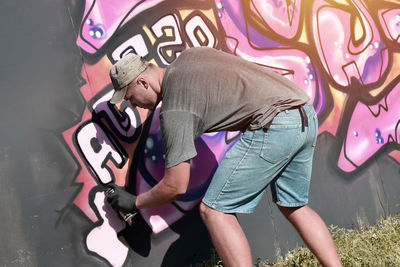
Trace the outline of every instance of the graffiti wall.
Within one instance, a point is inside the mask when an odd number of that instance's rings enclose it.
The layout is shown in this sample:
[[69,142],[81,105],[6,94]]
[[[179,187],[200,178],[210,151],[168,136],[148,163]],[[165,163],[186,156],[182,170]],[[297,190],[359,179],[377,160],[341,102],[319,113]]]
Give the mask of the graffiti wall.
[[[111,182],[126,186],[127,190],[136,195],[149,190],[163,177],[164,169],[163,146],[161,142],[159,107],[153,111],[132,107],[127,101],[115,106],[109,103],[113,90],[108,74],[110,67],[124,55],[132,52],[161,67],[167,67],[187,48],[199,46],[207,46],[233,54],[277,72],[295,83],[309,95],[318,114],[320,128],[313,172],[310,206],[317,210],[327,223],[350,228],[362,220],[373,221],[380,217],[399,212],[400,108],[396,102],[400,101],[400,4],[395,0],[206,0],[134,0],[130,1],[114,0],[69,0],[60,7],[65,8],[64,21],[57,24],[72,35],[73,42],[67,42],[68,58],[75,58],[73,63],[65,63],[64,70],[74,73],[72,84],[67,90],[73,94],[62,107],[75,115],[63,121],[52,133],[59,141],[71,167],[66,170],[69,184],[60,184],[49,192],[68,191],[68,197],[63,197],[57,208],[49,208],[58,214],[49,235],[56,237],[68,226],[73,237],[64,237],[71,248],[67,254],[77,266],[123,266],[190,266],[209,258],[212,246],[206,230],[199,217],[198,206],[220,161],[240,136],[240,132],[221,132],[202,135],[195,143],[198,155],[192,162],[190,183],[187,193],[171,204],[157,208],[141,210],[133,225],[126,224],[105,200],[105,185]],[[291,227],[276,210],[268,191],[254,215],[237,215],[249,239],[255,257],[275,259],[302,242]],[[24,249],[18,256],[33,262],[48,262],[46,254],[37,255]],[[65,112],[53,109],[54,118],[66,118]],[[2,254],[3,261],[9,263],[13,260]],[[33,196],[39,195],[40,191],[32,191]],[[45,108],[38,103],[37,109]]]

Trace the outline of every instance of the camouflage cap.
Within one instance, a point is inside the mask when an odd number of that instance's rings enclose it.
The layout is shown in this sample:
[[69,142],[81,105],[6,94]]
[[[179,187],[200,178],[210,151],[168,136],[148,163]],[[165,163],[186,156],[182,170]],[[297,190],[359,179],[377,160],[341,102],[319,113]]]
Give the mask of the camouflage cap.
[[145,61],[141,57],[133,53],[129,53],[123,57],[113,65],[111,69],[109,74],[115,91],[111,99],[110,98],[110,103],[115,104],[119,103],[124,99],[127,89],[128,85],[140,74],[149,67],[149,62]]

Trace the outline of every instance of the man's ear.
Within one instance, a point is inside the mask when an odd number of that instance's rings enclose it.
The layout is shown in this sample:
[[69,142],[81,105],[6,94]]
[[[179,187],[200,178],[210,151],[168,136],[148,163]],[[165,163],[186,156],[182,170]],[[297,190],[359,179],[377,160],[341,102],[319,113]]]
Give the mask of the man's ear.
[[140,77],[141,78],[138,78],[137,82],[145,87],[145,89],[148,89],[148,84],[146,80],[144,78]]

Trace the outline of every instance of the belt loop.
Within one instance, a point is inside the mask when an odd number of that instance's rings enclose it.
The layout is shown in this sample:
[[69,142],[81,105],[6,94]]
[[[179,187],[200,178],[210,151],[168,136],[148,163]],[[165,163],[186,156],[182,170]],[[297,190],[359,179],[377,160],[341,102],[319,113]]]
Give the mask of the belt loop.
[[308,127],[308,118],[306,113],[302,105],[301,107],[300,105],[299,110],[302,122],[302,132],[306,131],[305,130],[305,127]]

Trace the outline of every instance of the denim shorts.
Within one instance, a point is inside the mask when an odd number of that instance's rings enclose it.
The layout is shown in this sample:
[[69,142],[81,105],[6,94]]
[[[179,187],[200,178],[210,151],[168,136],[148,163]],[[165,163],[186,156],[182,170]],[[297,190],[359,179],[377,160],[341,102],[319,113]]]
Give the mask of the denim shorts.
[[318,119],[313,106],[309,105],[303,107],[308,120],[308,126],[304,124],[301,114],[300,109],[290,109],[277,114],[267,128],[251,131],[245,131],[242,136],[237,142],[226,154],[216,171],[202,202],[208,206],[216,210],[226,213],[252,213],[260,200],[265,189],[270,185],[274,202],[280,206],[291,207],[299,207],[307,204],[311,177],[313,155],[317,139],[318,125]]

